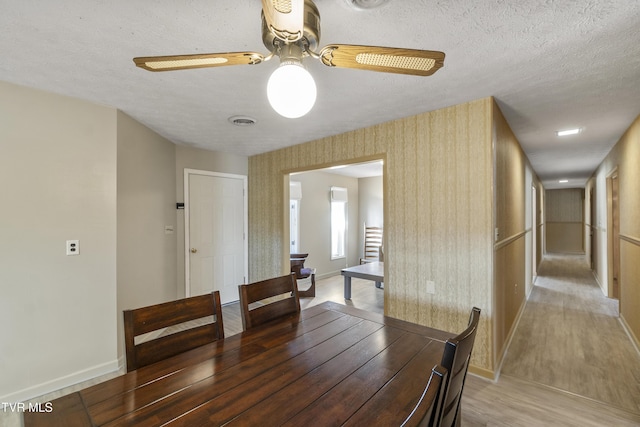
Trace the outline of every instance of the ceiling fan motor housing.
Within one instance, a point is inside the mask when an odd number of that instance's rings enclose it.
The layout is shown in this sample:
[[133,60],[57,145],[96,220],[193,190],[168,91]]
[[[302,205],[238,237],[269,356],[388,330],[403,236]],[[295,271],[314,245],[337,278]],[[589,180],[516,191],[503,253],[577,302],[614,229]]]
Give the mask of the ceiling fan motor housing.
[[[302,39],[294,43],[302,48],[304,56],[308,56],[307,50],[315,51],[318,47],[320,36],[320,15],[318,10],[312,0],[305,0],[304,5],[304,22],[303,35]],[[274,52],[277,48],[277,44],[284,45],[286,41],[276,36],[268,27],[263,12],[262,14],[262,38],[265,46],[269,51]]]

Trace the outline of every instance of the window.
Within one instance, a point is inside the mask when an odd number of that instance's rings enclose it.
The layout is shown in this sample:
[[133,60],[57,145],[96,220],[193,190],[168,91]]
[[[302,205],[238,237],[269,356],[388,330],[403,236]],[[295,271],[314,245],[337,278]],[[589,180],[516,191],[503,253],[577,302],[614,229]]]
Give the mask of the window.
[[333,260],[347,257],[346,256],[347,221],[347,188],[333,187],[331,189],[331,259]]
[[299,253],[300,223],[300,204],[302,196],[301,186],[301,182],[290,181],[290,253]]
[[290,253],[298,253],[299,233],[299,200],[292,199],[290,202]]

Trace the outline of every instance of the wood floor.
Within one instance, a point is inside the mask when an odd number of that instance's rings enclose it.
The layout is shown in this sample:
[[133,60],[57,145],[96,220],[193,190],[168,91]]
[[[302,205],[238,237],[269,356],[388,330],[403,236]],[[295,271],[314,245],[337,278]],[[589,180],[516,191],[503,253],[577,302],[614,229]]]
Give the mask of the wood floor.
[[[496,382],[468,374],[462,399],[462,426],[481,426],[573,426],[577,427],[602,426],[640,426],[640,400],[639,383],[640,357],[618,324],[616,303],[602,297],[600,290],[592,288],[594,283],[588,268],[573,257],[550,256],[545,259],[504,363],[502,373]],[[383,312],[383,291],[374,287],[373,282],[356,279],[352,279],[352,301],[345,301],[343,295],[343,281],[340,275],[317,282],[317,297],[300,299],[303,308],[330,300],[379,313]],[[223,307],[225,335],[230,336],[242,330],[239,306],[235,303]],[[0,426],[20,426],[22,419],[14,414],[0,413]],[[41,402],[66,394],[64,389],[53,395],[34,400]],[[577,355],[571,363],[565,363],[567,353]],[[603,366],[610,367],[605,375]],[[626,391],[620,393],[621,387],[627,387]],[[611,345],[619,348],[612,352]]]
[[[352,279],[352,300],[344,300],[343,276],[337,275],[316,282],[316,297],[312,298],[300,298],[301,310],[327,301],[333,301],[369,311],[380,313],[384,313],[384,306],[383,289],[375,289],[374,282],[360,279]],[[224,322],[225,336],[236,334],[242,331],[242,324],[238,302],[224,305],[222,310]],[[308,288],[308,284],[301,280],[298,286],[302,289]]]
[[618,319],[618,301],[604,297],[583,256],[547,256],[541,266],[538,278],[526,305],[502,368],[502,374],[550,386],[625,409],[640,414],[640,356]]
[[[616,342],[627,349],[616,355],[616,366],[623,364],[637,373],[640,368],[639,356],[618,323],[616,302],[603,298],[587,266],[572,256],[564,257],[550,256],[543,262],[537,282],[512,343],[525,343],[527,350],[520,350],[512,344],[505,362],[511,372],[507,374],[504,368],[498,381],[494,382],[469,374],[466,380],[462,403],[462,426],[573,426],[577,427],[628,426],[640,426],[640,410],[627,409],[617,402],[599,401],[586,389],[581,396],[579,391],[559,388],[557,382],[545,382],[550,363],[558,363],[559,352],[574,351],[561,342],[549,349],[546,335],[532,333],[544,316],[549,316],[554,307],[575,305],[597,323],[604,315],[607,319],[606,328],[589,331],[600,335],[592,340],[610,342],[611,330],[617,329]],[[384,307],[383,291],[374,287],[373,282],[357,279],[352,279],[352,301],[344,301],[342,275],[317,281],[317,297],[300,299],[302,308],[330,300],[383,314]],[[226,335],[239,332],[242,328],[237,303],[223,307]],[[553,328],[561,336],[570,336],[587,324],[579,317],[568,319],[555,319]],[[599,377],[600,381],[583,381],[599,389],[616,390],[617,384],[613,378]],[[564,301],[553,299],[540,302],[538,294],[545,294],[553,288],[558,288],[553,292],[568,293]],[[583,349],[578,351],[586,361],[585,369],[589,369],[589,363],[596,363],[596,351],[603,351],[601,347],[590,354]],[[564,372],[556,372],[557,377],[573,377],[581,368],[573,362]],[[631,391],[624,401],[640,403],[640,393]],[[519,371],[534,373],[542,370],[535,378],[520,377]],[[639,383],[637,376],[626,381],[631,386]],[[537,356],[526,357],[533,347]],[[606,357],[609,353],[608,348],[600,357]],[[570,343],[580,342],[571,338]],[[583,285],[591,280],[591,285]]]

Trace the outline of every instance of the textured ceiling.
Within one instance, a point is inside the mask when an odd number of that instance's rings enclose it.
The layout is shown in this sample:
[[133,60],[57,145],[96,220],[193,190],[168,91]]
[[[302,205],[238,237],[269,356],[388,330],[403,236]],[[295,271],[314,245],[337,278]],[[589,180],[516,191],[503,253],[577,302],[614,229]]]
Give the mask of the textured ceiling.
[[[0,80],[63,94],[118,108],[177,144],[248,155],[257,154],[343,132],[488,96],[494,96],[546,188],[558,188],[557,179],[570,178],[569,187],[581,186],[640,112],[640,0],[391,0],[376,10],[355,10],[347,0],[315,0],[323,21],[320,46],[332,43],[392,46],[445,51],[445,66],[430,78],[331,68],[309,58],[305,61],[318,86],[318,99],[311,113],[300,119],[283,119],[269,107],[266,97],[266,81],[277,65],[277,59],[258,65],[152,73],[135,67],[131,58],[138,56],[244,51],[267,52],[261,41],[260,4],[259,0],[108,0],[0,1]],[[236,127],[227,121],[233,115],[253,116],[258,123],[251,127]],[[563,139],[555,137],[556,129],[583,127],[581,134]]]

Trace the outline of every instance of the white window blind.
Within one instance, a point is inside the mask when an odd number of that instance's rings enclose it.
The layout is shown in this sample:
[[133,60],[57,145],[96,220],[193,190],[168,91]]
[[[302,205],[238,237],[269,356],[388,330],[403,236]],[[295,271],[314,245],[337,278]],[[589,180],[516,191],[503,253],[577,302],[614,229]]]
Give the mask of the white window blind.
[[301,182],[291,181],[290,182],[290,200],[300,200],[302,199],[302,195]]
[[330,195],[331,201],[331,258],[332,260],[346,257],[347,216],[347,189],[340,187],[331,187]]
[[331,201],[334,202],[342,202],[346,203],[348,201],[347,190],[346,188],[338,187],[331,187]]

